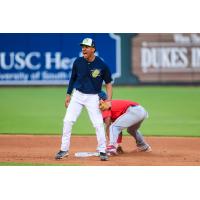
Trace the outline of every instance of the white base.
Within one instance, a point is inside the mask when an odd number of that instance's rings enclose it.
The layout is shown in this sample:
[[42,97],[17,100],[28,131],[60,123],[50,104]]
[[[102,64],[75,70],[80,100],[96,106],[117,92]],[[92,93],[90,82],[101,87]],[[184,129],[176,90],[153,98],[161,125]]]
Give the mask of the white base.
[[99,153],[97,152],[76,152],[75,155],[75,157],[88,157],[95,156],[99,156]]

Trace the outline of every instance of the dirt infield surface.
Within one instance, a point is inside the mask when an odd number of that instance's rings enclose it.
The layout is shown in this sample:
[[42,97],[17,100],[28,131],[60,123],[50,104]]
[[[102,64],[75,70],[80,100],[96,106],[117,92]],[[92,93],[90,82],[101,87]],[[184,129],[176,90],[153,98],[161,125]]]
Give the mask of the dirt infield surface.
[[123,138],[123,146],[125,153],[118,156],[109,157],[109,161],[100,161],[98,157],[78,158],[74,156],[75,152],[81,151],[95,151],[96,147],[96,136],[72,136],[70,153],[69,157],[63,159],[58,161],[54,159],[55,153],[59,150],[61,138],[60,136],[51,136],[9,135],[0,135],[0,162],[32,163],[35,164],[41,163],[42,164],[59,164],[87,166],[157,166],[200,166],[200,138],[178,137],[146,137],[146,141],[152,146],[152,152],[137,152],[133,150],[136,148],[134,140],[131,137],[127,136]]

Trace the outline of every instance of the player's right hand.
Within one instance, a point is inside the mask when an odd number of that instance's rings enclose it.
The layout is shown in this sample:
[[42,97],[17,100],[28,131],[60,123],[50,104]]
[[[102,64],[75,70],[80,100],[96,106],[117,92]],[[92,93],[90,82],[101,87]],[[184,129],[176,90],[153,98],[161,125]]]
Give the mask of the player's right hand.
[[105,111],[105,110],[109,110],[111,107],[111,101],[104,100],[106,101],[100,100],[99,106],[100,110]]
[[71,98],[70,94],[69,96],[68,94],[66,97],[65,104],[66,109],[67,108],[70,102]]

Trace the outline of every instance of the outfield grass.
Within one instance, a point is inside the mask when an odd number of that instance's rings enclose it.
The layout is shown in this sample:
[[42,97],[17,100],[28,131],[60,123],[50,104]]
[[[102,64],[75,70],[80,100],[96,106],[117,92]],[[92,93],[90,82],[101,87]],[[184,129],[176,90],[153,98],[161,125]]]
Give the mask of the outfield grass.
[[[149,111],[149,119],[146,120],[141,128],[144,135],[171,136],[200,136],[200,87],[161,87],[155,86],[137,87],[131,86],[133,87],[114,87],[113,98],[124,99],[131,99],[140,103]],[[54,87],[46,88],[48,87],[8,88],[0,88],[0,133],[5,134],[28,134],[26,133],[34,134],[61,134],[62,128],[62,122],[65,112],[64,104],[66,87]],[[84,110],[73,128],[73,134],[95,134],[94,130],[89,120],[88,113]]]

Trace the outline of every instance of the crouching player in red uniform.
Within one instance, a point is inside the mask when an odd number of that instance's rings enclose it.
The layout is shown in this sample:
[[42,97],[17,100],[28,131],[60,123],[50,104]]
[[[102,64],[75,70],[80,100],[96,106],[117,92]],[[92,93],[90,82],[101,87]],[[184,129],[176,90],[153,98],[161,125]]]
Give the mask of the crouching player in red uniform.
[[[106,128],[106,133],[109,139],[109,144],[107,148],[107,152],[111,154],[114,154],[123,153],[122,146],[121,148],[122,138],[122,130],[127,129],[127,132],[131,135],[132,135],[136,142],[138,152],[148,152],[152,151],[151,147],[150,146],[144,139],[144,138],[139,130],[138,130],[140,126],[144,119],[148,117],[148,114],[146,110],[138,103],[128,100],[112,100],[111,103],[111,108],[107,110],[102,111],[102,113],[104,121]],[[106,92],[102,91],[99,95],[100,101],[105,101],[107,98]]]

